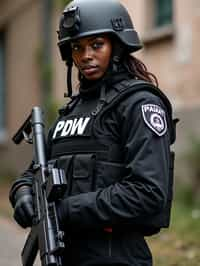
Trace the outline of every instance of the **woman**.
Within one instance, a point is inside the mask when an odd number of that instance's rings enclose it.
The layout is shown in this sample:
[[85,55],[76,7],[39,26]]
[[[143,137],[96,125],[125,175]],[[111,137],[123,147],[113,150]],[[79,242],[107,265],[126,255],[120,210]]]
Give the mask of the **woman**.
[[[139,266],[152,265],[152,256],[144,237],[158,232],[163,227],[168,227],[172,195],[172,165],[173,159],[170,152],[170,146],[174,141],[175,137],[170,104],[166,97],[157,87],[158,83],[156,77],[147,71],[145,64],[129,54],[138,50],[142,47],[127,10],[117,0],[73,0],[65,9],[61,18],[58,33],[58,43],[62,58],[68,64],[68,91],[71,101],[59,111],[59,117],[49,131],[48,140],[48,154],[50,162],[65,170],[68,186],[65,196],[58,204],[57,209],[61,227],[65,230],[66,242],[65,253],[63,257],[63,265],[135,265]],[[24,227],[31,226],[33,213],[32,194],[32,179],[34,172],[32,164],[22,177],[13,184],[10,194],[10,199],[14,209],[14,217],[19,224]],[[78,95],[71,97],[71,70],[73,62],[78,69],[80,82]]]

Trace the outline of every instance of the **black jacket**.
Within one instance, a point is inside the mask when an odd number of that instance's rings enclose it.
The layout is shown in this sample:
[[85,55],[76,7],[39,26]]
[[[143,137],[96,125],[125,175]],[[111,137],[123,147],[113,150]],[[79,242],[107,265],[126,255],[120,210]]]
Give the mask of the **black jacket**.
[[[145,241],[142,231],[138,229],[141,224],[146,224],[164,209],[168,200],[168,189],[169,185],[171,118],[166,104],[163,99],[146,88],[141,88],[141,90],[124,97],[116,104],[106,110],[106,94],[100,97],[98,91],[90,93],[83,93],[75,98],[68,108],[62,110],[61,114],[50,131],[48,138],[49,158],[52,164],[65,169],[68,182],[68,189],[64,200],[60,208],[64,221],[66,232],[66,261],[70,261],[70,265],[93,265],[97,262],[101,265],[122,263],[120,265],[152,265],[151,254]],[[117,92],[114,84],[104,90]],[[32,172],[31,166],[25,174],[26,177]]]

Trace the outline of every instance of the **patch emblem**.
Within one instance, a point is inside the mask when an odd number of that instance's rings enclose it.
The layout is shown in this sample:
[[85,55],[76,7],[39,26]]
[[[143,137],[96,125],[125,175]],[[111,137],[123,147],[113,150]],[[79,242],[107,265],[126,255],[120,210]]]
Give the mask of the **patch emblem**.
[[146,105],[142,105],[142,114],[144,121],[149,128],[153,131],[159,136],[160,136],[164,135],[167,129],[166,117],[165,112],[160,106],[153,104],[144,104]]

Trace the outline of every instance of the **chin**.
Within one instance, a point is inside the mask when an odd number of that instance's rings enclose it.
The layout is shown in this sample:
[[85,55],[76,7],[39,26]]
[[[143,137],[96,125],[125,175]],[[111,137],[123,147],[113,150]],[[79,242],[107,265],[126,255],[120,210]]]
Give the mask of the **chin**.
[[94,75],[88,76],[84,76],[85,78],[86,79],[90,81],[95,81],[101,79],[103,76],[103,74],[99,75]]

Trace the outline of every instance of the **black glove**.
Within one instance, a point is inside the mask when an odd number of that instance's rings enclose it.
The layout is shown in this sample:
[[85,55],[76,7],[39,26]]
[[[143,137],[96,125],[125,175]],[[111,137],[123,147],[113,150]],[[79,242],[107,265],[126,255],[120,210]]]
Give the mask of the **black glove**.
[[29,227],[32,225],[32,222],[34,214],[33,204],[32,189],[30,186],[20,186],[16,192],[15,190],[14,201],[14,205],[13,203],[14,210],[14,214],[13,216],[17,223],[24,228]]

